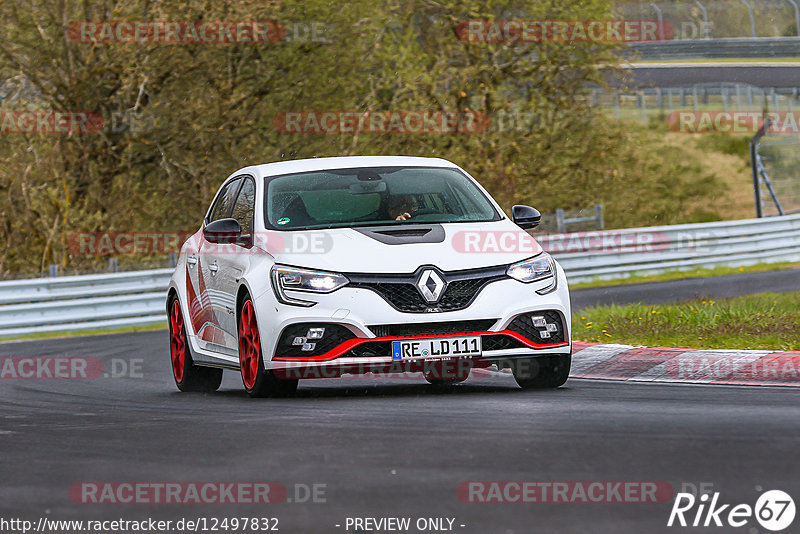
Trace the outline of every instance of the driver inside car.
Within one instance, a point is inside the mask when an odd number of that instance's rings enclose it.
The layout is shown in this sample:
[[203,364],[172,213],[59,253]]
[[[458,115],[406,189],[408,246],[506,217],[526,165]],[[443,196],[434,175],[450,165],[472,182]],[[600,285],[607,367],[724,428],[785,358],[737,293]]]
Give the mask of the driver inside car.
[[415,200],[412,195],[405,194],[394,196],[389,199],[388,210],[390,217],[395,220],[402,221],[409,220],[418,208]]

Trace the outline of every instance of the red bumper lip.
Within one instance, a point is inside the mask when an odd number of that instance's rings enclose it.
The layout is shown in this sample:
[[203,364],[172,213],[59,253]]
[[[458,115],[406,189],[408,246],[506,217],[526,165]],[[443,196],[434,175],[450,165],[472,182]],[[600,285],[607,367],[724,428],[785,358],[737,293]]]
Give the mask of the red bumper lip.
[[509,330],[494,332],[486,331],[440,334],[410,335],[404,336],[388,336],[372,338],[355,338],[344,342],[327,352],[321,355],[304,357],[298,356],[276,356],[271,359],[275,361],[323,362],[337,359],[351,349],[361,344],[366,343],[384,341],[394,341],[412,339],[419,339],[437,337],[458,337],[480,335],[505,335],[513,338],[530,348],[537,349],[545,349],[569,346],[569,342],[565,342],[549,344],[542,344],[534,343],[517,332]]

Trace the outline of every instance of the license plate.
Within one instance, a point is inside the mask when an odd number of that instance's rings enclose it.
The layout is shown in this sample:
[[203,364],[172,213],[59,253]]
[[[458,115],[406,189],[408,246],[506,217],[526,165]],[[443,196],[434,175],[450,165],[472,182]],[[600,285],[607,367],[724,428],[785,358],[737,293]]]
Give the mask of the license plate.
[[464,357],[481,356],[481,336],[471,336],[469,337],[461,337],[401,340],[392,342],[392,354],[393,360],[400,360],[424,358]]

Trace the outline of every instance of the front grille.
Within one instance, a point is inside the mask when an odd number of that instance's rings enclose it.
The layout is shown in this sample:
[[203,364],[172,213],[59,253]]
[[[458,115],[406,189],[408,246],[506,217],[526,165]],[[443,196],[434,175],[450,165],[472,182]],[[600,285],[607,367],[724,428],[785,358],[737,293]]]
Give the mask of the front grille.
[[[281,357],[296,356],[318,356],[324,354],[347,340],[357,337],[355,334],[343,326],[337,324],[327,323],[300,323],[287,326],[281,334],[276,351],[276,355]],[[303,351],[301,345],[292,345],[293,340],[297,337],[305,337],[310,328],[326,328],[321,339],[313,340],[309,340],[309,343],[315,343],[314,349],[309,351]]]
[[448,285],[437,303],[428,303],[422,296],[415,285],[421,272],[430,267],[422,266],[415,273],[404,275],[393,274],[385,275],[355,274],[346,274],[350,282],[349,287],[369,289],[377,293],[396,309],[403,312],[412,313],[457,311],[467,308],[487,284],[505,277],[506,266],[447,272],[437,271]]
[[390,336],[394,337],[424,335],[464,333],[483,331],[487,331],[496,323],[497,319],[483,319],[479,320],[455,321],[420,323],[377,325],[369,326],[369,329],[378,337],[385,337]]
[[[565,339],[565,335],[563,323],[560,312],[551,310],[528,313],[521,315],[516,318],[508,325],[507,330],[511,330],[520,334],[534,343],[545,344],[562,343]],[[532,317],[543,316],[547,324],[555,324],[558,329],[554,332],[550,332],[550,338],[542,337],[541,333],[546,328],[538,328],[533,326]]]
[[362,343],[354,347],[341,356],[345,358],[350,357],[380,357],[391,356],[391,341],[373,341]]

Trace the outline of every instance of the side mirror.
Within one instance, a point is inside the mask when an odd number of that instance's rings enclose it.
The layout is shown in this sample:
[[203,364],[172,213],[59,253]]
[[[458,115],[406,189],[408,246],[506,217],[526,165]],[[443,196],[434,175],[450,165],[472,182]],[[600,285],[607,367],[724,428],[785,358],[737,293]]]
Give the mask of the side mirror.
[[512,221],[523,229],[532,229],[537,227],[541,221],[541,213],[536,209],[532,207],[523,205],[514,205],[512,208]]
[[240,244],[243,237],[250,237],[241,235],[242,230],[240,224],[236,219],[230,218],[225,218],[214,221],[206,225],[203,230],[203,235],[206,240],[212,243],[223,244]]

